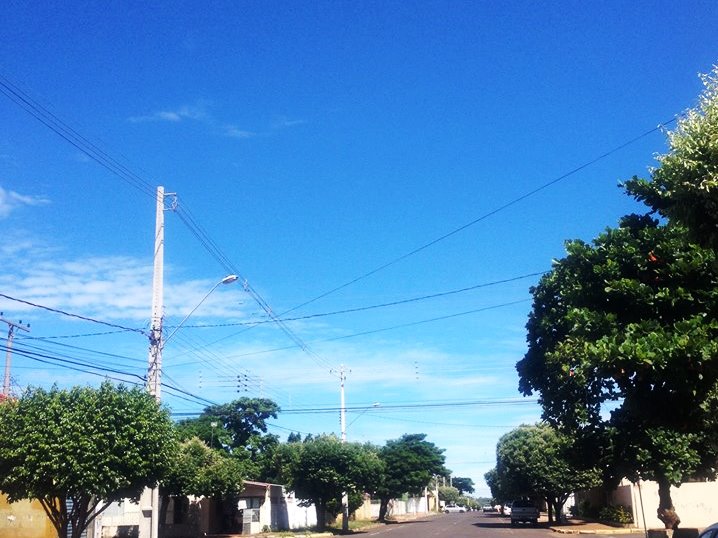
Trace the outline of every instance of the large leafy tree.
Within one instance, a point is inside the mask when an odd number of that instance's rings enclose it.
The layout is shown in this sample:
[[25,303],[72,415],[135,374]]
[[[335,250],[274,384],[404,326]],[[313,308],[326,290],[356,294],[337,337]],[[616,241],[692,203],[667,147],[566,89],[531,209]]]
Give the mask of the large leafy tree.
[[426,441],[426,434],[405,434],[400,439],[387,441],[386,445],[379,450],[379,455],[384,464],[384,474],[375,492],[380,499],[379,521],[384,521],[387,513],[389,501],[406,493],[413,494],[421,494],[424,489],[430,482],[433,475],[445,473],[443,450],[438,448],[436,444]]
[[169,471],[160,484],[160,493],[164,499],[160,520],[164,523],[169,497],[179,498],[189,496],[221,497],[227,495],[238,494],[242,489],[244,471],[239,462],[222,451],[212,449],[196,437],[180,444],[177,457],[173,460]]
[[513,496],[542,497],[549,508],[549,520],[553,520],[553,512],[559,518],[563,507],[571,493],[600,484],[600,473],[597,468],[582,468],[576,444],[572,436],[561,433],[547,424],[535,426],[522,426],[501,437],[496,447],[497,461],[496,474],[500,476],[506,490],[512,492]]
[[197,418],[183,420],[178,423],[178,429],[182,438],[186,439],[197,437],[213,447],[223,446],[231,450],[240,447],[245,447],[252,437],[263,434],[267,432],[267,419],[276,418],[281,409],[273,400],[261,398],[249,398],[243,397],[228,403],[208,406]]
[[501,504],[505,503],[513,496],[507,485],[504,481],[504,477],[498,473],[497,468],[495,467],[484,474],[484,478],[490,489],[493,500],[494,500]]
[[336,516],[341,505],[341,495],[345,492],[350,496],[350,508],[352,498],[357,499],[365,492],[371,492],[380,479],[383,472],[383,464],[375,450],[357,443],[343,443],[335,437],[323,435],[302,443],[293,443],[282,445],[282,465],[286,481],[297,497],[309,504],[315,504],[318,529],[324,529],[327,521],[327,515]]
[[173,425],[166,410],[161,409],[153,397],[139,388],[130,389],[105,382],[98,388],[85,387],[61,390],[54,386],[51,390],[31,389],[16,401],[9,400],[0,404],[0,488],[11,502],[23,499],[35,499],[40,502],[60,537],[65,538],[70,527],[72,538],[79,538],[90,522],[110,504],[126,497],[137,501],[144,487],[154,487],[165,475],[176,454],[176,444]]
[[451,484],[456,488],[457,488],[462,495],[466,493],[474,493],[474,482],[471,478],[467,477],[452,477]]
[[685,226],[689,231],[691,239],[703,245],[718,249],[718,66],[711,73],[703,76],[704,90],[700,96],[697,107],[688,111],[678,122],[677,128],[668,134],[669,152],[657,158],[660,166],[652,170],[650,179],[634,178],[626,183],[626,188],[629,193],[672,221]]
[[442,502],[443,501],[448,504],[455,504],[460,500],[461,495],[458,489],[452,486],[442,486],[438,488],[439,498]]
[[617,229],[609,229],[590,244],[572,240],[565,245],[568,253],[533,289],[534,302],[528,323],[528,352],[517,365],[523,394],[539,392],[545,420],[582,438],[603,433],[614,476],[655,480],[659,487],[658,515],[668,528],[676,528],[680,520],[673,507],[669,489],[693,477],[715,477],[718,452],[718,272],[714,253],[689,242],[683,229],[677,226],[662,226],[648,217],[626,216]]

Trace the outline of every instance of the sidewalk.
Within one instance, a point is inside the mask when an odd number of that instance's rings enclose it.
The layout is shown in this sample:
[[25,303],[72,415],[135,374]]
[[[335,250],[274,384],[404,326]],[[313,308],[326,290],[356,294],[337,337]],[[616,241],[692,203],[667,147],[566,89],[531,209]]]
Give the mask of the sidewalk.
[[608,535],[645,534],[644,529],[615,527],[601,523],[585,521],[580,519],[572,518],[559,525],[554,524],[549,527],[552,531],[563,534],[604,534]]

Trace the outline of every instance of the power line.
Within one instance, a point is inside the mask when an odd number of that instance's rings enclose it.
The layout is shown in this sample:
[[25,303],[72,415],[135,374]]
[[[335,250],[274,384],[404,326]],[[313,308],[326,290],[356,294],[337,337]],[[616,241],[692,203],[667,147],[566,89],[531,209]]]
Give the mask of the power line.
[[[314,318],[331,316],[364,311],[417,302],[425,300],[443,297],[483,288],[516,281],[545,274],[549,271],[541,271],[485,283],[478,284],[467,287],[389,302],[359,307],[345,309],[321,313],[310,314],[303,316],[288,318],[282,318],[283,322],[305,320]],[[185,328],[212,328],[238,326],[249,326],[251,327],[262,324],[272,323],[274,320],[258,320],[254,321],[217,324],[184,325]]]
[[[38,362],[102,377],[143,387],[146,383],[145,377],[134,373],[107,367],[99,366],[80,361],[48,355],[19,348],[12,351],[18,355]],[[201,403],[215,405],[215,402],[194,394],[172,385],[163,382],[163,386],[171,390],[192,398],[191,400],[173,393],[173,396],[192,403]],[[109,375],[113,374],[125,376],[131,378],[136,378],[140,381],[134,381]]]
[[154,188],[146,181],[75,130],[18,86],[0,74],[0,92],[70,144],[109,171],[144,194],[154,199],[156,198]]
[[[404,328],[458,317],[486,311],[515,305],[527,302],[531,300],[527,298],[479,308],[461,312],[397,325],[370,330],[351,334],[312,341],[312,344],[324,342],[329,342],[359,337],[382,332]],[[286,346],[264,350],[255,351],[228,356],[228,358],[236,358],[288,350],[295,349],[295,346]]]
[[66,312],[62,310],[56,309],[13,297],[0,293],[0,297],[30,306],[77,319],[103,325],[114,328],[120,329],[123,331],[135,332],[147,336],[147,333],[141,329],[125,327],[121,325],[111,323],[80,315]]
[[655,132],[659,131],[676,121],[675,117],[621,144],[553,179],[507,202],[452,230],[434,239],[427,242],[416,248],[354,278],[317,296],[281,313],[281,316],[304,307],[369,277],[397,263],[415,255],[511,207],[525,200],[600,161]]

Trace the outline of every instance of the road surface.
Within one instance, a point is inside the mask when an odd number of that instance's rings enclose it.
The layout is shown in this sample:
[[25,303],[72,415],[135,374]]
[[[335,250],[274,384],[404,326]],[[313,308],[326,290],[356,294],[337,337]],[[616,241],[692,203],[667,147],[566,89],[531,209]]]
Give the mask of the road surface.
[[511,527],[509,518],[494,514],[485,514],[481,512],[467,512],[469,513],[442,514],[432,517],[393,524],[378,528],[368,529],[362,534],[366,537],[393,538],[548,538],[557,535],[545,526],[532,527],[528,525],[522,525]]

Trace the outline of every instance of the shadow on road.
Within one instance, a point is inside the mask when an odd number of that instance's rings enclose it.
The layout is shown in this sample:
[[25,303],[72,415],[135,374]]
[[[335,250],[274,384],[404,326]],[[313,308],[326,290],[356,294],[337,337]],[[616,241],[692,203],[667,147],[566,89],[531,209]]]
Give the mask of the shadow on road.
[[384,523],[378,522],[375,524],[365,528],[349,530],[346,534],[340,530],[327,529],[335,535],[360,535],[375,531],[379,528],[385,526],[401,526],[424,523],[429,523],[429,520],[404,520],[400,521],[394,520],[388,520]]
[[489,528],[493,529],[500,528],[510,528],[510,524],[508,521],[504,521],[496,519],[492,519],[490,520],[486,519],[482,519],[473,523],[473,527],[474,526],[481,528]]
[[490,529],[503,528],[531,528],[535,529],[540,528],[548,528],[548,524],[544,522],[540,522],[536,525],[526,524],[519,524],[512,526],[509,520],[503,519],[482,519],[472,524],[473,526]]

